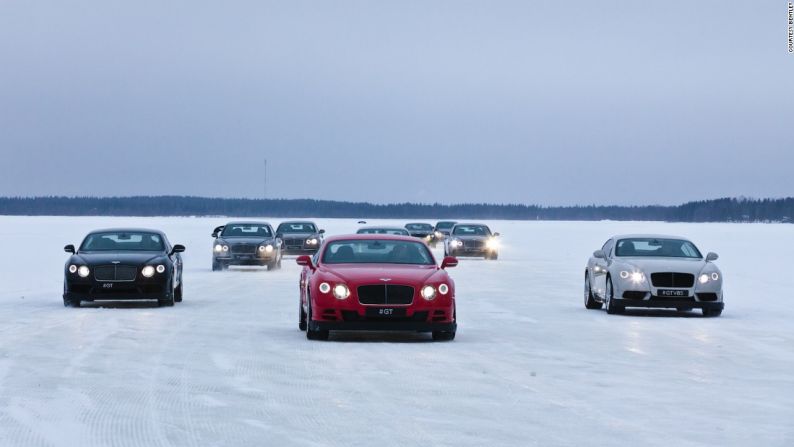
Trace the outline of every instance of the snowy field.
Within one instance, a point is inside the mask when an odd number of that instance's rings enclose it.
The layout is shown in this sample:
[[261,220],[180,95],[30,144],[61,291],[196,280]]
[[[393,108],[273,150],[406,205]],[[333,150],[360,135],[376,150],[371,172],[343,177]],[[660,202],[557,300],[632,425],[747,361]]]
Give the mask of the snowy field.
[[[210,272],[211,231],[223,218],[48,218],[0,217],[3,255],[0,259],[0,440],[2,446],[608,446],[794,446],[794,225],[540,222],[487,222],[503,235],[504,248],[498,261],[465,260],[450,272],[457,284],[458,332],[455,342],[433,343],[427,334],[334,334],[330,342],[309,342],[297,328],[298,266],[290,258],[279,272],[250,268]],[[675,233],[692,238],[703,251],[716,251],[725,280],[726,309],[721,318],[703,319],[698,312],[638,311],[619,316],[583,309],[582,272],[589,255],[612,234],[627,232]],[[77,244],[90,229],[113,226],[143,226],[164,229],[173,243],[185,243],[185,298],[172,309],[125,303],[75,309],[64,308],[61,299],[65,243]],[[356,220],[316,220],[331,234],[353,232]]]

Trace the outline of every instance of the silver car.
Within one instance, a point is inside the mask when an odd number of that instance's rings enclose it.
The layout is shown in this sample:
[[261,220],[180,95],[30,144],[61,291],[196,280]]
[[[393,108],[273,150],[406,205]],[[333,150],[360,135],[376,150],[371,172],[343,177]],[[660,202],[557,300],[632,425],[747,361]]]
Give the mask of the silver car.
[[604,306],[609,314],[620,313],[627,307],[660,308],[674,308],[684,312],[699,307],[705,317],[718,317],[724,308],[722,283],[722,274],[713,261],[718,260],[718,254],[711,252],[703,256],[694,243],[682,237],[659,235],[621,235],[610,238],[600,250],[596,250],[587,263],[584,282],[584,306],[589,309],[599,309]]

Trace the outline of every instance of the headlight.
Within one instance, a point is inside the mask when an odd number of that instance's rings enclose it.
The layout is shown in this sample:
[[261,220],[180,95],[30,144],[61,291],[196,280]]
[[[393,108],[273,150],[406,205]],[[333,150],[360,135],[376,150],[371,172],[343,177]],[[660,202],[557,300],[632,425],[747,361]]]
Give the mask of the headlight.
[[423,298],[427,300],[431,300],[435,298],[436,294],[436,291],[434,287],[430,285],[425,285],[421,290],[421,294]]
[[223,251],[223,246],[219,244],[216,244],[214,247],[214,251],[217,252],[219,252]]
[[316,245],[318,243],[318,239],[314,238],[312,238],[305,241],[310,245]]
[[[268,244],[269,245],[264,246],[264,251],[268,253],[272,252],[274,249],[272,245]],[[262,247],[259,248],[262,249]]]
[[162,265],[158,265],[156,268],[157,273],[164,273],[165,269],[165,266],[161,264]]
[[643,273],[636,271],[632,272],[626,271],[620,271],[620,277],[625,280],[626,279],[630,279],[632,282],[637,283],[643,282],[645,278]]
[[342,284],[336,284],[338,285],[334,286],[333,291],[334,296],[338,299],[345,299],[349,297],[350,293],[350,291],[346,285]]
[[84,278],[89,276],[90,272],[90,269],[86,266],[80,266],[77,271],[79,276]]
[[72,272],[72,274],[76,273],[78,269],[76,265],[70,265],[68,269],[71,274]]
[[440,284],[438,288],[439,293],[443,294],[441,295],[445,295],[449,292],[449,288],[447,284]]
[[454,247],[459,247],[463,245],[463,242],[459,240],[452,240],[450,243],[451,246]]
[[319,291],[324,294],[330,293],[331,287],[328,283],[324,282],[319,285]]
[[146,266],[142,269],[141,273],[143,276],[149,278],[153,276],[155,272],[155,268],[152,266]]
[[709,280],[709,275],[704,273],[700,275],[699,280],[700,283],[703,284],[707,283]]
[[444,234],[439,231],[435,231],[434,234],[436,238],[441,238],[443,235]]
[[499,248],[499,241],[496,239],[488,239],[486,243],[486,247],[489,249],[495,249]]
[[719,274],[716,272],[714,272],[711,274],[711,278],[714,282],[715,281],[719,280]]

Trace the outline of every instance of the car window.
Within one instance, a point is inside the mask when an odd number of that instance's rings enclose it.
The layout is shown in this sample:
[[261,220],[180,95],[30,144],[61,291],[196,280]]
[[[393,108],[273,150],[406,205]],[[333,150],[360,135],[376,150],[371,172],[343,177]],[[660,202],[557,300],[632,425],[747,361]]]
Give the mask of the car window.
[[468,236],[487,236],[491,234],[489,228],[483,225],[456,225],[452,232],[453,235]]
[[279,233],[316,233],[316,228],[314,224],[305,222],[300,223],[284,223],[279,225],[277,231]]
[[376,263],[430,265],[434,264],[433,258],[425,244],[409,241],[379,240],[350,240],[346,241],[335,241],[328,244],[323,253],[322,262],[328,264],[355,263]]
[[697,248],[689,241],[677,239],[655,238],[627,238],[618,241],[615,248],[615,255],[625,257],[666,257],[689,258],[702,258],[702,256]]
[[221,237],[270,237],[273,235],[269,225],[253,224],[227,224],[223,230]]
[[400,235],[410,235],[406,229],[394,228],[362,228],[357,231],[357,234],[377,234]]
[[80,251],[164,251],[164,243],[160,235],[155,233],[135,232],[104,232],[89,234],[81,244]]

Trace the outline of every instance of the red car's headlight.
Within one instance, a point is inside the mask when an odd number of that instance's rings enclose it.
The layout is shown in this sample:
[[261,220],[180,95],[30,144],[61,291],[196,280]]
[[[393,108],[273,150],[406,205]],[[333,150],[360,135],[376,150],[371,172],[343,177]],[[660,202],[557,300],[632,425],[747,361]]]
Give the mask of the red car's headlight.
[[421,290],[421,294],[423,298],[429,301],[430,300],[434,299],[436,296],[436,290],[433,286],[429,285],[425,285]]

